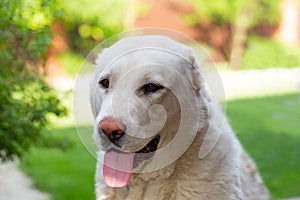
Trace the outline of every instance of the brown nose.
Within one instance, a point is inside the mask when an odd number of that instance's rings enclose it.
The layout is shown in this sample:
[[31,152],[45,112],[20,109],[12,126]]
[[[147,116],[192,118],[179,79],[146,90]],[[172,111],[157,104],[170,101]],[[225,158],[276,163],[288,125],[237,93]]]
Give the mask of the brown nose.
[[106,118],[99,123],[99,128],[102,129],[102,130],[109,139],[110,141],[114,142],[121,138],[124,134],[124,130],[125,128],[123,124],[117,120],[111,117],[107,118]]

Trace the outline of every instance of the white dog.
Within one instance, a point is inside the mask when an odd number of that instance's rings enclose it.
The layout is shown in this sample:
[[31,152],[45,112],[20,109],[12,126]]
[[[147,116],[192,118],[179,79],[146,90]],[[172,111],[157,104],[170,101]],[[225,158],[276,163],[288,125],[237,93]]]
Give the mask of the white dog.
[[96,73],[91,86],[90,100],[95,120],[94,138],[100,149],[96,175],[96,186],[97,200],[103,199],[112,200],[181,200],[185,199],[194,200],[269,200],[270,196],[259,175],[253,162],[243,150],[230,126],[217,106],[213,106],[193,50],[166,37],[154,36],[129,37],[121,40],[102,52],[96,62]]

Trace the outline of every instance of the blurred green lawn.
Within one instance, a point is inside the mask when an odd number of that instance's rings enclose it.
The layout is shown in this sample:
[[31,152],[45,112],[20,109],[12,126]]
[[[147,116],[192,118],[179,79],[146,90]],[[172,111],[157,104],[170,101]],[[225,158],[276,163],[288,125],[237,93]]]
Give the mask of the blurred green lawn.
[[56,127],[51,130],[52,134],[61,139],[68,139],[72,144],[70,148],[63,151],[58,149],[40,148],[33,148],[32,151],[23,158],[20,165],[22,170],[32,177],[37,188],[47,193],[51,194],[52,200],[65,200],[69,199],[76,200],[91,200],[95,199],[94,190],[94,178],[96,162],[96,159],[90,155],[82,144],[76,131],[76,127],[70,126],[65,127]]
[[227,115],[238,137],[241,141],[245,148],[257,163],[264,180],[274,197],[283,197],[300,196],[300,110],[300,94],[292,94],[290,95],[262,98],[232,101],[227,104]]
[[[227,102],[227,115],[234,129],[245,148],[257,163],[263,178],[275,198],[279,198],[295,196],[300,196],[300,122],[300,96],[297,94],[290,94],[290,95],[252,99],[238,100]],[[63,151],[55,149],[35,148],[26,156],[21,160],[21,168],[32,177],[35,183],[38,188],[51,194],[53,200],[64,200],[68,199],[77,200],[90,200],[94,199],[94,175],[96,160],[85,149],[81,143],[74,127],[56,127],[51,130],[57,137],[62,139],[67,138],[75,143],[70,149]]]

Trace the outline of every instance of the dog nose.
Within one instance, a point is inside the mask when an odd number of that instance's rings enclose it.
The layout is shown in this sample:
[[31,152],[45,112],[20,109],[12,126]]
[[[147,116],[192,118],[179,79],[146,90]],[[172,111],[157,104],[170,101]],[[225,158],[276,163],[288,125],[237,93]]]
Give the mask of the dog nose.
[[109,140],[113,142],[118,140],[123,136],[125,132],[124,131],[125,128],[123,124],[117,120],[111,117],[107,118],[106,118],[99,123],[99,127],[109,139]]

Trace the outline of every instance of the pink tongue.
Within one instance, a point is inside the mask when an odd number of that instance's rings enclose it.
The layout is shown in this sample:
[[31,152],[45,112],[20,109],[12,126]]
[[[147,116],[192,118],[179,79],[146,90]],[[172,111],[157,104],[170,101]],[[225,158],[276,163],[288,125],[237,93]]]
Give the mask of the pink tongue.
[[134,157],[134,153],[123,153],[111,150],[109,150],[105,153],[104,157],[104,161],[103,172],[104,179],[107,185],[111,187],[123,187],[127,185],[129,183],[131,176],[133,168]]

